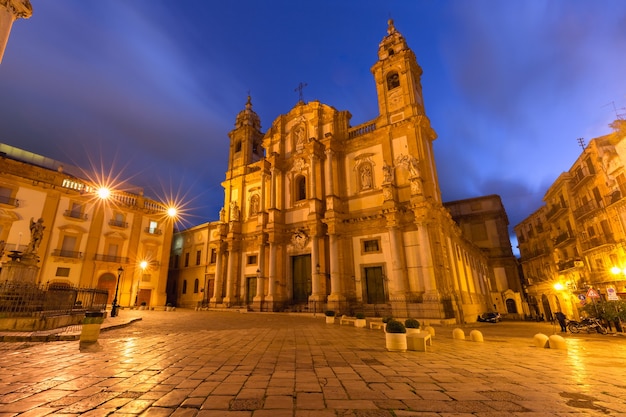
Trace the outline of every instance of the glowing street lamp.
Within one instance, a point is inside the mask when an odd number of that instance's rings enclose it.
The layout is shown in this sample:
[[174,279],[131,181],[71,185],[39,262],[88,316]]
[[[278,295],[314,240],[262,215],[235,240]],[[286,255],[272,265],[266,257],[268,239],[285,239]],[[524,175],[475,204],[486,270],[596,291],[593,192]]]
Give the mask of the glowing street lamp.
[[105,200],[109,199],[111,195],[111,190],[107,187],[101,187],[96,190],[96,194],[100,199]]
[[119,287],[121,275],[124,271],[121,265],[118,269],[118,276],[116,286],[115,295],[113,301],[111,312],[111,317],[116,317],[118,314],[119,305],[117,304]]

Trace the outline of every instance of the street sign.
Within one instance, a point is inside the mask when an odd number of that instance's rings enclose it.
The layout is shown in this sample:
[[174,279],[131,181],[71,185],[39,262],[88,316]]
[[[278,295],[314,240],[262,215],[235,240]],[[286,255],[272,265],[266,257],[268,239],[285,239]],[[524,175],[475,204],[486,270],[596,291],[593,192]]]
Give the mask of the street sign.
[[594,289],[593,288],[589,288],[586,295],[589,298],[600,298],[600,296],[598,292]]
[[619,300],[619,298],[616,292],[615,288],[611,287],[607,287],[606,289],[608,298],[608,300]]
[[584,301],[586,300],[586,296],[584,294],[580,294],[579,293],[578,298],[580,301]]

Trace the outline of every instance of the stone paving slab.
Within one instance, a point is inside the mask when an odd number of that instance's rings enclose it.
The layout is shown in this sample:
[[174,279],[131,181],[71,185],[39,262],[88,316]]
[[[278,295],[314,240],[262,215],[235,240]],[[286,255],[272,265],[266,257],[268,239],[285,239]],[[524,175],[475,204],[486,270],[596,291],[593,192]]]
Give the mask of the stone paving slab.
[[538,331],[552,335],[553,327],[548,324],[524,323],[500,323],[496,325],[463,326],[466,332],[477,326],[484,334],[484,342],[452,339],[452,327],[437,327],[432,346],[425,352],[386,352],[383,331],[325,323],[325,317],[181,310],[174,312],[122,312],[121,316],[104,322],[107,329],[95,344],[82,344],[77,340],[41,342],[25,338],[21,341],[0,343],[0,416],[100,416],[265,417],[331,417],[500,416],[523,417],[548,416],[626,415],[626,338],[597,335],[564,335],[568,346],[567,351],[535,347],[531,340]]

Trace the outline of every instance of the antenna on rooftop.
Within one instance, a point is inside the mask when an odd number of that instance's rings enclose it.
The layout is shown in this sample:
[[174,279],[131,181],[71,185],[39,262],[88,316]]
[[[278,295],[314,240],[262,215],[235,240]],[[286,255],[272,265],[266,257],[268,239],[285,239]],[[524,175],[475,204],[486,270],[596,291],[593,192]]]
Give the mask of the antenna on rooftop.
[[585,148],[585,143],[584,138],[578,138],[577,141],[580,147],[584,150]]
[[[615,105],[615,102],[613,101],[610,102],[605,105],[601,107],[603,107],[610,106],[608,105],[612,106],[613,110],[615,114],[615,119],[618,120],[624,120],[625,116],[625,114],[623,113],[618,113],[618,110]],[[620,111],[626,109],[626,108],[623,107],[619,109]]]

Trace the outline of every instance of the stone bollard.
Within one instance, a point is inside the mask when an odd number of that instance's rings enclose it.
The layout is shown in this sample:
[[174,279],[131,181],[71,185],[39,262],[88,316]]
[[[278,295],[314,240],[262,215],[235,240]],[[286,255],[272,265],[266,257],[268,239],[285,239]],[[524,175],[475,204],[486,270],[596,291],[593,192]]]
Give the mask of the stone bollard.
[[548,348],[550,347],[549,342],[549,338],[545,334],[539,333],[533,337],[533,342],[537,347],[544,348]]
[[477,330],[472,330],[470,333],[470,339],[473,341],[478,342],[482,342],[484,341],[483,336],[481,332]]
[[80,343],[93,343],[97,342],[100,333],[101,325],[104,320],[104,313],[99,311],[85,312],[85,317],[83,320],[82,328],[80,338]]
[[424,331],[429,332],[432,338],[433,337],[435,336],[435,329],[431,326],[428,325],[424,327]]
[[465,335],[463,330],[459,328],[455,328],[453,331],[452,336],[453,334],[453,339],[461,340],[465,340]]
[[552,335],[550,336],[549,337],[549,347],[555,349],[567,350],[568,349],[566,341],[562,336],[558,335]]

